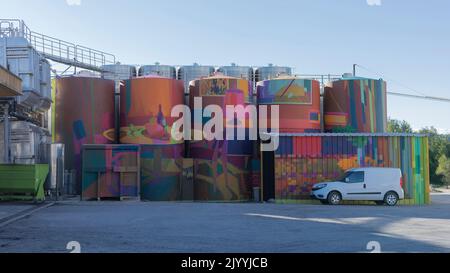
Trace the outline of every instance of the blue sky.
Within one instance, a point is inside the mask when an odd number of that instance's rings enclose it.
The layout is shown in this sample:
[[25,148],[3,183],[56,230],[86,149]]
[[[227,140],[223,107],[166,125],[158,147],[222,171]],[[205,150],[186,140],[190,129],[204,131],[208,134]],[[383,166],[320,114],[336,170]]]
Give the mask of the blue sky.
[[[194,62],[218,65],[234,62],[243,65],[265,65],[269,63],[292,66],[298,74],[340,74],[351,71],[354,62],[381,74],[387,79],[389,91],[414,93],[412,89],[431,96],[450,97],[449,81],[450,65],[450,0],[382,0],[380,5],[368,5],[367,0],[239,0],[225,1],[191,0],[180,1],[148,0],[81,0],[81,5],[68,5],[66,1],[75,2],[80,0],[1,0],[0,18],[22,18],[32,30],[94,48],[113,53],[122,63],[149,64],[159,61],[164,64],[190,64]],[[446,103],[388,96],[388,115],[394,118],[407,120],[416,128],[433,125],[443,131],[450,132],[450,104]],[[359,69],[359,76],[381,77]],[[368,0],[375,3],[380,0]]]

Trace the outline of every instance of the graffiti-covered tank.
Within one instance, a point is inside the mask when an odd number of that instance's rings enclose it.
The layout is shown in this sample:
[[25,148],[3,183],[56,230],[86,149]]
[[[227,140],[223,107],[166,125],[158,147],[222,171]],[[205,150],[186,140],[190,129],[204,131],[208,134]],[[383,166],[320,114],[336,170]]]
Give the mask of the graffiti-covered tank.
[[183,82],[178,80],[156,76],[146,76],[125,81],[125,86],[121,89],[120,142],[124,144],[141,144],[141,199],[152,201],[174,201],[180,199],[182,184],[183,158],[185,149],[183,140],[179,141],[173,139],[171,132],[173,123],[177,118],[171,117],[171,110],[178,105],[184,105],[184,91]]
[[[248,116],[240,120],[234,119],[235,127],[245,129],[248,140],[190,140],[189,151],[193,159],[194,167],[194,196],[195,200],[206,201],[248,201],[251,197],[251,190],[252,184],[251,175],[253,147],[253,141],[249,140],[249,128],[255,124],[251,124],[256,120]],[[195,108],[195,98],[201,98],[203,110],[208,106],[212,105],[216,105],[220,107],[224,114],[225,119],[225,106],[230,105],[234,106],[238,105],[245,106],[251,104],[252,99],[252,84],[247,80],[218,75],[191,82],[190,91],[190,106],[192,114],[192,123],[194,128],[198,125],[204,126],[212,118],[196,118],[200,111]],[[233,126],[233,124],[228,124],[226,119],[223,127]]]
[[[258,105],[279,105],[279,131],[283,133],[305,133],[303,132],[315,133],[320,132],[321,128],[320,113],[320,84],[317,80],[301,79],[293,77],[280,77],[275,79],[258,82],[257,87],[257,95]],[[269,120],[271,111],[268,111],[269,115]]]
[[52,122],[53,142],[61,143],[65,144],[65,169],[76,171],[77,189],[80,189],[81,177],[81,153],[83,144],[113,144],[115,140],[114,119],[114,81],[91,77],[80,77],[72,76],[70,77],[58,78],[54,80],[52,96],[54,102],[52,112]]
[[342,78],[344,79],[332,82],[331,87],[325,87],[324,100],[324,124],[326,132],[340,132],[343,130],[347,132],[376,133],[382,133],[387,131],[387,91],[386,82],[381,79],[355,78]]

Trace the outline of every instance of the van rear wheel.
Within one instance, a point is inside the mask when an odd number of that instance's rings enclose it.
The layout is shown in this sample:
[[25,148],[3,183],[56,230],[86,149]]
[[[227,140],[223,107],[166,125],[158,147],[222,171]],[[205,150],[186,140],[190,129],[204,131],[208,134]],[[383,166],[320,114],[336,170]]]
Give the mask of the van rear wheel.
[[328,203],[331,205],[339,205],[341,203],[342,199],[342,197],[340,193],[336,191],[332,191],[328,196]]
[[397,205],[398,201],[398,195],[394,192],[389,192],[385,195],[384,202],[385,204],[389,206],[393,206]]

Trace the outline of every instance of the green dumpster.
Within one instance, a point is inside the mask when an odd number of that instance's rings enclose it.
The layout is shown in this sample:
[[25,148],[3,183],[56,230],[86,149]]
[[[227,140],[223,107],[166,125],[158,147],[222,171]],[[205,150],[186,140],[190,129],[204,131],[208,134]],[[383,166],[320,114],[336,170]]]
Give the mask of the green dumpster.
[[44,183],[48,174],[49,170],[48,164],[21,165],[17,164],[0,164],[0,200],[18,200],[41,201],[45,201],[44,188]]

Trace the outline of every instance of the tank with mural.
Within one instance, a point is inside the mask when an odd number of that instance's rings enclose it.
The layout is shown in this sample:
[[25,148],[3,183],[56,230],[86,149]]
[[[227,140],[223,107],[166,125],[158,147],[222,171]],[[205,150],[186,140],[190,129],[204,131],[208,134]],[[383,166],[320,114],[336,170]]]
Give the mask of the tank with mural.
[[[229,127],[242,128],[246,133],[246,140],[197,140],[190,141],[189,152],[194,164],[194,199],[201,201],[247,201],[251,199],[252,182],[251,175],[254,142],[249,140],[249,129],[257,124],[251,123],[257,120],[247,115],[242,119],[227,117],[224,113],[224,132]],[[239,105],[246,106],[252,103],[252,86],[249,81],[220,75],[214,76],[191,82],[190,91],[190,105],[192,113],[192,123],[194,128],[203,127],[211,118],[196,119],[194,115],[200,113],[195,107],[194,98],[201,98],[203,109],[211,105],[218,105],[225,114],[225,105],[235,106]],[[234,124],[227,124],[231,119]]]
[[327,132],[352,132],[379,133],[386,132],[387,128],[387,88],[386,82],[381,79],[355,78],[342,78],[344,79],[332,82],[331,86],[325,87],[324,100],[324,127]]
[[[258,105],[279,105],[279,131],[285,133],[316,133],[321,131],[320,102],[320,84],[317,80],[303,79],[288,76],[286,77],[280,77],[275,79],[258,82],[257,87],[257,95]],[[268,111],[268,118],[269,120],[271,111]]]
[[113,144],[115,141],[114,118],[114,98],[115,86],[114,81],[90,77],[82,77],[73,76],[54,79],[52,94],[54,103],[52,109],[52,132],[53,142],[65,144],[65,165],[67,170],[75,170],[76,181],[78,192],[81,188],[81,157],[82,145],[87,144]]
[[141,199],[152,201],[173,201],[180,200],[184,186],[183,181],[183,171],[184,141],[178,141],[173,139],[171,134],[172,126],[176,118],[171,117],[172,108],[177,105],[184,105],[184,91],[183,82],[178,80],[156,76],[146,76],[125,81],[125,86],[121,89],[120,142],[124,144],[141,144]]

